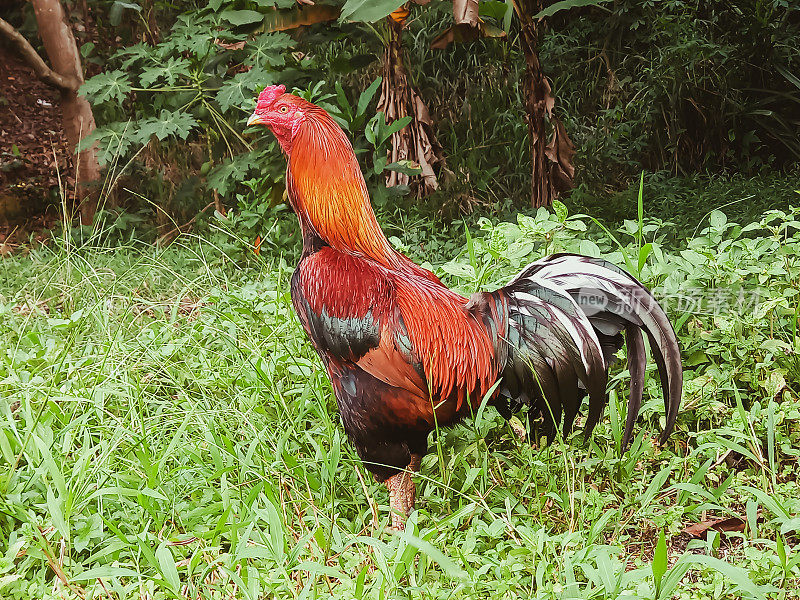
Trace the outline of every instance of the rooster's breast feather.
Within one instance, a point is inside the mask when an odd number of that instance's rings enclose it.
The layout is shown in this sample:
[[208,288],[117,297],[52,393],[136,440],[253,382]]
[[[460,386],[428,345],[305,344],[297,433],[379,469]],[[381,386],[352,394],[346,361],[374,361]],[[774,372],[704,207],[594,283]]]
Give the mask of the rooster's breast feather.
[[323,247],[318,251],[303,258],[292,277],[292,299],[305,330],[324,359],[330,357],[339,360],[356,361],[372,348],[378,346],[381,334],[380,330],[390,310],[390,283],[376,264],[358,257],[337,251],[329,247]]

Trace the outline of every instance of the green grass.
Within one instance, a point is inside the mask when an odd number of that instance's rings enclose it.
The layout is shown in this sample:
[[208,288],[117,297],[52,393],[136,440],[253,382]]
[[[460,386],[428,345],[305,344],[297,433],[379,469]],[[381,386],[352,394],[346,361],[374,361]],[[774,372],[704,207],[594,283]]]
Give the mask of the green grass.
[[[624,373],[617,370],[610,384],[611,405],[588,445],[578,436],[545,447],[521,442],[491,408],[454,429],[435,432],[418,480],[419,502],[404,534],[388,533],[388,495],[361,466],[340,426],[329,384],[292,311],[288,293],[289,267],[277,257],[230,259],[211,243],[184,237],[170,247],[56,244],[0,262],[0,584],[2,598],[612,598],[800,598],[800,491],[796,480],[800,426],[799,379],[790,359],[800,348],[782,307],[798,306],[791,230],[756,229],[764,248],[734,255],[733,229],[715,217],[715,226],[685,248],[702,257],[650,254],[640,275],[663,292],[689,277],[708,286],[748,266],[762,264],[764,313],[731,325],[718,315],[689,314],[672,307],[687,359],[686,392],[677,432],[663,449],[655,444],[663,407],[655,376],[650,375],[636,440],[628,454],[618,453],[627,391]],[[485,226],[461,257],[439,272],[464,289],[499,281],[521,261],[584,239],[572,218],[542,215],[518,225]],[[721,535],[712,531],[691,542],[681,530],[710,516],[740,516],[745,530]],[[424,249],[415,233],[399,240],[418,259],[436,254],[448,241],[432,239]],[[597,238],[597,249],[621,262],[611,241]],[[786,252],[786,272],[769,273],[782,247]]]
[[[674,240],[681,242],[706,225],[708,216],[712,210],[721,210],[732,220],[742,223],[757,221],[766,210],[774,209],[787,210],[790,205],[797,205],[800,200],[800,171],[795,170],[786,174],[769,171],[754,177],[745,177],[735,174],[713,175],[694,175],[686,177],[675,177],[665,172],[647,173],[645,177],[648,214],[674,223],[674,230],[670,233]],[[639,184],[638,177],[627,190],[610,195],[587,191],[582,187],[574,191],[565,202],[576,212],[585,212],[609,224],[620,223],[636,214]]]

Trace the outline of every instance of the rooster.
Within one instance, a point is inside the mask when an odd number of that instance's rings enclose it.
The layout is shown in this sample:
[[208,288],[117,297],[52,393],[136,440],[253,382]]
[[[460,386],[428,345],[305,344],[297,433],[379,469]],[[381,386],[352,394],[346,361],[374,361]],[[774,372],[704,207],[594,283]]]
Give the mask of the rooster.
[[376,220],[362,173],[347,135],[323,109],[274,85],[263,89],[247,125],[263,124],[273,132],[287,158],[286,182],[288,197],[300,223],[303,242],[302,256],[291,280],[291,298],[300,322],[319,355],[331,381],[345,431],[367,469],[389,489],[392,528],[401,529],[416,500],[412,477],[428,449],[428,434],[437,427],[452,425],[474,412],[486,398],[506,419],[526,405],[541,422],[542,432],[552,441],[559,428],[568,436],[585,396],[589,397],[584,433],[589,437],[605,407],[608,368],[626,338],[631,385],[622,445],[627,448],[641,404],[646,363],[643,333],[647,335],[661,379],[667,420],[660,439],[663,444],[674,427],[682,391],[682,369],[677,339],[667,316],[651,294],[632,276],[605,260],[570,254],[556,254],[530,264],[507,285],[495,291],[475,293],[468,299],[445,287],[436,276],[393,249]]

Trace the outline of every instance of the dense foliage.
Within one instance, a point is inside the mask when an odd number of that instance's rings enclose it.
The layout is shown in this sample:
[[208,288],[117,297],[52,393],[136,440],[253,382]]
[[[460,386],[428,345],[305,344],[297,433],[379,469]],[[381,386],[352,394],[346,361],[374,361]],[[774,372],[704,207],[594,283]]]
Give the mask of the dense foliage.
[[[764,166],[781,168],[799,159],[798,130],[800,119],[800,44],[796,43],[800,18],[797,6],[787,2],[702,2],[676,0],[665,2],[620,2],[609,12],[575,18],[571,13],[554,23],[543,52],[543,62],[550,67],[566,115],[570,118],[585,157],[600,156],[603,161],[593,167],[598,170],[613,165],[624,175],[645,168],[685,174],[697,171],[725,169],[751,173]],[[608,177],[596,171],[594,177]]]
[[[334,3],[298,9],[292,0],[218,0],[200,6],[183,1],[166,7],[134,2],[93,4],[95,43],[87,40],[82,49],[94,73],[83,89],[94,104],[100,128],[91,139],[101,142],[101,161],[110,167],[120,198],[145,198],[175,215],[193,215],[220,194],[228,206],[236,205],[237,182],[255,177],[259,184],[250,200],[280,202],[282,170],[274,144],[243,135],[243,122],[260,87],[278,80],[316,100],[336,96],[332,106],[354,138],[362,141],[376,102],[357,106],[357,98],[377,77],[386,37],[383,22],[365,23],[378,13],[362,7],[343,21],[335,21],[342,4]],[[800,11],[784,0],[730,3],[676,0],[668,2],[623,2],[557,12],[542,26],[541,61],[552,80],[557,109],[577,147],[578,181],[588,190],[620,190],[644,168],[682,174],[725,171],[752,174],[764,169],[791,169],[800,157],[797,141],[800,124]],[[517,21],[508,18],[508,3],[487,1],[479,4],[483,20],[508,35],[431,50],[430,43],[451,23],[451,3],[437,1],[415,9],[404,38],[411,76],[431,109],[449,166],[442,176],[444,190],[434,201],[469,209],[477,202],[524,205],[530,169],[521,82],[524,68]],[[358,109],[367,117],[354,121],[345,115]],[[373,173],[371,153],[362,157],[369,174]],[[382,177],[372,174],[372,188],[381,190]]]

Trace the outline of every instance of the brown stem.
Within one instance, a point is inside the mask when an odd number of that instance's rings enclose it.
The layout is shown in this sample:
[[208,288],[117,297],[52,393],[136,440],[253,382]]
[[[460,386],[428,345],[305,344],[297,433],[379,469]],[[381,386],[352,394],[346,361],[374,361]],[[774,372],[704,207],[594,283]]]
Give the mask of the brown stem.
[[18,31],[6,21],[0,18],[0,31],[16,48],[21,56],[29,65],[34,71],[38,78],[49,85],[64,90],[77,90],[81,82],[74,78],[69,76],[64,76],[50,69],[41,57],[25,37],[21,35]]
[[[524,78],[525,104],[530,143],[532,168],[531,191],[531,202],[534,207],[550,206],[560,193],[573,187],[574,169],[572,161],[575,151],[563,125],[554,113],[555,99],[551,92],[551,86],[541,67],[538,55],[539,25],[531,17],[543,8],[543,0],[515,0],[514,6],[521,23],[521,41],[526,63],[526,69]],[[547,138],[547,122],[552,125],[553,134],[549,144]]]
[[[44,46],[54,70],[61,76],[76,81],[78,85],[68,88],[60,88],[63,126],[70,148],[76,150],[81,140],[91,134],[95,129],[95,123],[91,107],[86,98],[78,95],[77,90],[83,82],[83,74],[80,56],[75,39],[63,8],[59,0],[32,0],[40,35]],[[91,224],[97,208],[97,191],[91,184],[100,180],[100,170],[96,155],[97,149],[96,144],[77,152],[76,171],[76,197],[80,204],[81,220],[83,224]]]
[[[444,167],[444,158],[441,147],[436,139],[432,120],[427,107],[412,85],[405,66],[402,39],[403,21],[397,22],[391,17],[386,19],[389,37],[385,53],[382,74],[381,92],[378,102],[378,110],[383,112],[388,123],[409,115],[413,118],[409,125],[392,135],[389,163],[409,160],[419,165],[421,171],[417,192],[424,197],[436,190],[439,186],[434,166]],[[410,184],[408,175],[391,170],[387,175],[387,187]]]
[[522,42],[526,65],[524,80],[525,92],[525,105],[529,135],[532,167],[531,180],[531,203],[535,207],[552,205],[553,191],[547,176],[545,149],[545,137],[546,125],[545,116],[546,108],[543,101],[549,92],[549,87],[542,73],[537,51],[538,37],[535,24],[529,21],[522,28]]
[[146,16],[146,30],[145,35],[149,44],[154,46],[161,42],[160,34],[160,30],[158,26],[154,4],[154,0],[146,0],[144,3],[144,12]]

